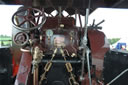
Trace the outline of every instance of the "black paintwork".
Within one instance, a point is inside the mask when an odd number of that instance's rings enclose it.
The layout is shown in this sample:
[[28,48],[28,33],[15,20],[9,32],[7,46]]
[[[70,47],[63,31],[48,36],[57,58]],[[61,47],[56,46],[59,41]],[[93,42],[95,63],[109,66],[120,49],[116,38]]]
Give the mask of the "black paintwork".
[[11,81],[12,77],[11,79],[12,73],[12,56],[9,48],[0,48],[0,85],[11,85],[12,79]]
[[[10,5],[14,4],[18,5],[17,4],[28,6],[39,6],[44,7],[46,11],[45,12],[49,14],[54,10],[55,10],[54,8],[58,9],[59,5],[60,6],[70,14],[68,15],[72,15],[75,14],[75,10],[78,9],[80,12],[80,14],[85,15],[86,13],[86,9],[88,6],[88,4],[89,0],[1,0],[6,4],[12,4]],[[91,2],[91,8],[90,12],[94,11],[96,8],[101,7],[107,7],[122,8],[128,8],[128,1],[126,0],[90,0]],[[52,3],[47,2],[49,1]],[[33,2],[34,1],[36,2]]]
[[[80,76],[81,72],[81,59],[77,57],[72,58],[70,57],[66,57],[67,61],[64,61],[63,57],[61,56],[55,56],[55,58],[53,60],[52,65],[50,69],[47,73],[47,75],[46,73],[47,80],[42,82],[42,85],[70,85],[68,81],[69,77],[70,77],[70,73],[67,71],[66,66],[65,67],[66,62],[70,62],[72,66],[73,70],[72,73],[76,75],[75,76],[76,80],[80,83],[79,81],[79,77],[77,76]],[[46,65],[46,61],[47,63],[50,59],[50,57],[44,57],[41,64],[40,65],[40,71],[39,73],[40,75],[45,71],[41,69]],[[87,71],[86,65],[87,67],[86,61],[85,64],[85,74]]]
[[[126,69],[128,69],[128,53],[121,52],[115,51],[110,51],[106,53],[104,60],[104,68],[103,72],[104,80],[105,84],[109,83],[109,82],[123,71]],[[127,81],[128,77],[128,72],[125,73],[125,74],[121,76],[121,77],[111,84],[112,85],[128,85],[128,79]]]

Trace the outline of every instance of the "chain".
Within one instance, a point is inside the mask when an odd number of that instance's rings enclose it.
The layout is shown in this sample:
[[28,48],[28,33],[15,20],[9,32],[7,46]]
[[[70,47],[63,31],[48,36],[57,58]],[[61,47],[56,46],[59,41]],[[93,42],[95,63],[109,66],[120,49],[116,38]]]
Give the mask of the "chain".
[[[55,56],[55,55],[57,52],[57,47],[54,51],[54,52],[50,61],[48,61],[44,68],[44,72],[41,76],[41,78],[39,82],[39,85],[41,85],[43,80],[47,79],[46,78],[46,74],[50,69],[52,65],[52,61]],[[72,72],[73,68],[72,70],[72,66],[71,63],[68,62],[64,65],[66,65],[67,70],[70,74],[69,83],[71,85],[79,85],[79,83],[75,80],[75,76]],[[61,51],[62,56],[64,59],[64,61],[67,61],[63,50],[64,49],[60,48],[60,53]]]
[[[70,76],[69,81],[70,85],[78,85],[80,84],[75,80],[75,75],[71,72],[70,71]],[[72,83],[73,81],[73,84]]]
[[39,82],[39,85],[41,85],[43,80],[47,79],[46,78],[46,74],[50,69],[52,65],[52,61],[55,56],[55,55],[57,52],[57,47],[54,51],[54,52],[50,61],[48,61],[44,68],[44,72],[41,76],[41,78]]
[[[73,68],[72,70],[72,66],[70,62],[68,62],[64,65],[66,66],[68,72],[70,73],[69,82],[70,85],[79,85],[79,83],[75,80],[75,76],[72,72]],[[62,56],[66,62],[66,58],[63,50],[61,48],[60,51],[62,55]],[[73,82],[73,83],[72,84],[72,82]]]

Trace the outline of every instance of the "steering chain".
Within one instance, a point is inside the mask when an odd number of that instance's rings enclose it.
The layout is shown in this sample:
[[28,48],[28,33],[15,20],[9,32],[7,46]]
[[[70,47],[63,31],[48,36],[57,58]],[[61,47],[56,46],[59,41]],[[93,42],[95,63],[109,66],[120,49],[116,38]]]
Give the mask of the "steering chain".
[[[69,84],[72,85],[79,85],[79,83],[75,80],[75,76],[72,72],[73,68],[72,70],[72,66],[70,62],[66,62],[66,59],[64,52],[61,48],[60,51],[62,55],[62,57],[65,59],[63,60],[67,63],[65,65],[67,69],[67,70],[70,74],[69,80]],[[72,83],[73,81],[73,84]]]
[[57,47],[54,51],[54,52],[50,61],[48,61],[44,68],[44,72],[41,76],[41,78],[39,82],[39,85],[41,85],[43,80],[47,79],[46,78],[46,74],[50,69],[52,65],[52,61],[55,56],[55,55],[57,52]]
[[[75,76],[72,72],[73,68],[72,70],[72,66],[70,62],[66,62],[66,59],[64,52],[62,48],[60,48],[60,53],[61,51],[62,57],[65,59],[63,60],[67,63],[65,65],[67,69],[68,72],[70,73],[69,82],[70,85],[78,85],[80,84],[76,81]],[[46,74],[50,69],[52,65],[52,61],[55,56],[56,52],[57,54],[58,49],[57,47],[54,51],[54,52],[50,61],[48,61],[44,68],[44,72],[41,76],[41,78],[39,82],[39,85],[41,85],[43,80],[47,79],[46,78]]]

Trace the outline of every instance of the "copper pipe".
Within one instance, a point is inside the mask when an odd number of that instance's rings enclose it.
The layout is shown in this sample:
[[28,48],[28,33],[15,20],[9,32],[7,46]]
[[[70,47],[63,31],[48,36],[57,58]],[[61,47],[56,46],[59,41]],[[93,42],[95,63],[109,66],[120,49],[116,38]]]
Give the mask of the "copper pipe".
[[34,68],[33,79],[33,85],[38,85],[38,66],[35,70]]

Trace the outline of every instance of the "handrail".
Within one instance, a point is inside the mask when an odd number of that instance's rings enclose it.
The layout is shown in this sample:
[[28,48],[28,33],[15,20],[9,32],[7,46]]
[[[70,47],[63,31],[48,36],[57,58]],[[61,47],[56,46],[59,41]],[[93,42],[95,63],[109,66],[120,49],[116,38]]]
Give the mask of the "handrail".
[[127,72],[128,72],[128,68],[123,71],[113,79],[108,83],[105,85],[110,85],[111,84],[123,75]]

